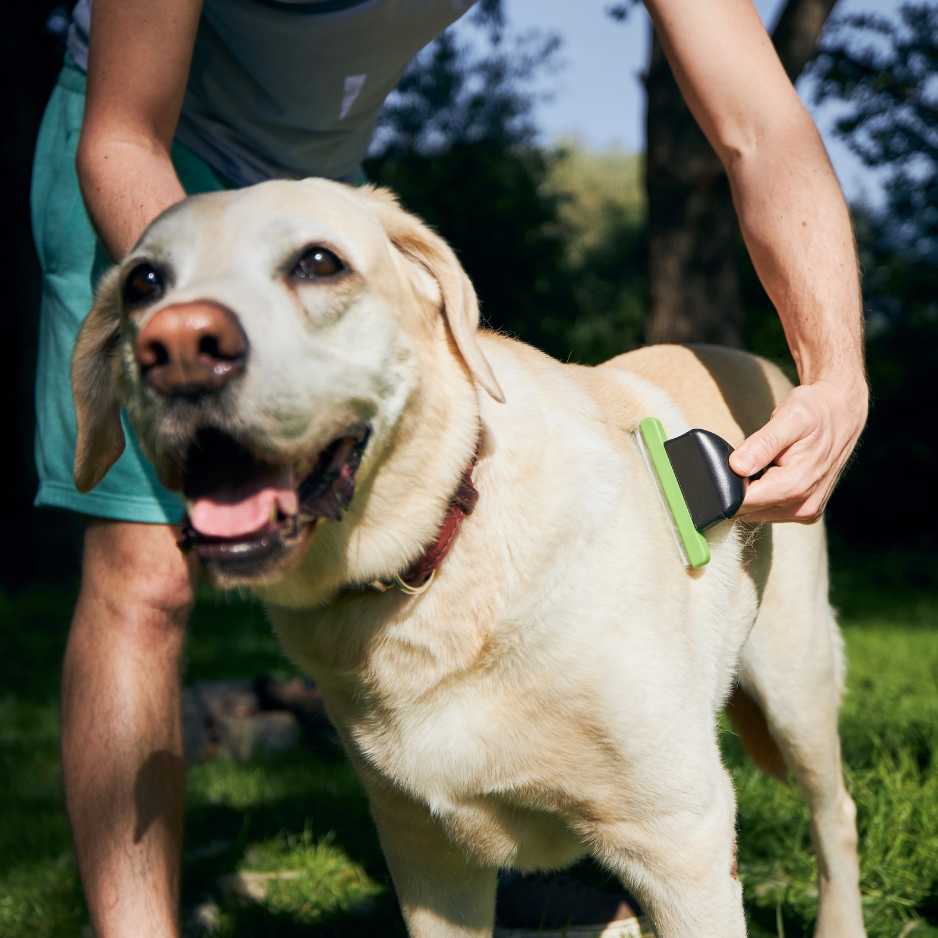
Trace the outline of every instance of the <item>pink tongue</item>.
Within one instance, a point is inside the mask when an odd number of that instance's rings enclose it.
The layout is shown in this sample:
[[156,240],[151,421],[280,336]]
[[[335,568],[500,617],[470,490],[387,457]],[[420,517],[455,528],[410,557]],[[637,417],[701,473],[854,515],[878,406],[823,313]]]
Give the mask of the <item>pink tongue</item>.
[[189,505],[189,518],[192,525],[197,531],[205,536],[223,538],[237,538],[260,532],[269,525],[277,510],[288,516],[298,512],[298,496],[293,485],[292,474],[288,469],[275,471],[239,486],[219,490],[211,495],[193,499]]

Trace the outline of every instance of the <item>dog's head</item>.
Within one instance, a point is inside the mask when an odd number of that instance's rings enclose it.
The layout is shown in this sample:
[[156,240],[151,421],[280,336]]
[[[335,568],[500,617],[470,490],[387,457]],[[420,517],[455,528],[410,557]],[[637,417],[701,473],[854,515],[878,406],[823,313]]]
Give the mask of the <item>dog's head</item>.
[[386,447],[420,383],[428,348],[444,348],[464,376],[501,401],[501,389],[477,342],[478,308],[474,290],[448,245],[379,189],[354,189],[321,179],[298,182],[271,182],[240,191],[196,196],[167,211],[149,227],[129,256],[102,280],[95,305],[81,331],[73,358],[72,377],[78,421],[74,479],[83,492],[95,486],[124,449],[118,409],[125,407],[164,485],[183,493],[188,507],[187,537],[217,580],[229,582],[268,582],[289,566],[319,526],[341,520],[354,495],[361,464]]

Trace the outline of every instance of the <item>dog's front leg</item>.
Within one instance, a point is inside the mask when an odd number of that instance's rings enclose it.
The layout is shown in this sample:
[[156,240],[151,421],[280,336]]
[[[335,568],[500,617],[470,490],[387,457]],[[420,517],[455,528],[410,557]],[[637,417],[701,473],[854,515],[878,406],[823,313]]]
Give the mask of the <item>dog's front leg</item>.
[[651,922],[657,938],[746,938],[741,886],[736,875],[735,852],[735,800],[730,779],[718,761],[709,774],[711,781],[707,797],[696,804],[688,804],[685,796],[671,801],[666,797],[661,800],[653,813],[638,823],[606,824],[589,832],[588,838],[596,846],[596,858],[620,875],[625,885],[636,897]]
[[405,799],[396,797],[392,800],[372,798],[372,808],[384,853],[392,876],[410,938],[490,938],[493,930],[497,873],[496,868],[480,866],[451,841],[440,823],[423,807]]

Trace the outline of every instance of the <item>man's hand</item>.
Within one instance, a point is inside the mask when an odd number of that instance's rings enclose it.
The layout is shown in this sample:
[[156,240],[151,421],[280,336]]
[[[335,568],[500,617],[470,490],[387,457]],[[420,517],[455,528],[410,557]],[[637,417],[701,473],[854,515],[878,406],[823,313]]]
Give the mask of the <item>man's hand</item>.
[[797,386],[775,410],[769,422],[746,439],[730,458],[730,467],[740,476],[750,476],[769,467],[760,478],[749,485],[739,516],[754,521],[812,523],[820,517],[837,480],[852,452],[866,421],[869,392],[864,381],[819,380],[815,383]]

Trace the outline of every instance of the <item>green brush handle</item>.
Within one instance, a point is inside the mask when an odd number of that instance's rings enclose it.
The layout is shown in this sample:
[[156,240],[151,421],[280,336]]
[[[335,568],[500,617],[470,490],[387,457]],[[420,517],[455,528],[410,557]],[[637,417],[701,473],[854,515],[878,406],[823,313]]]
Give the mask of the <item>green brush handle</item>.
[[705,565],[710,559],[709,543],[695,528],[690,512],[664,446],[666,437],[663,426],[657,418],[649,417],[640,421],[639,428],[652,466],[669,509],[679,538],[686,554],[688,565],[695,568]]

